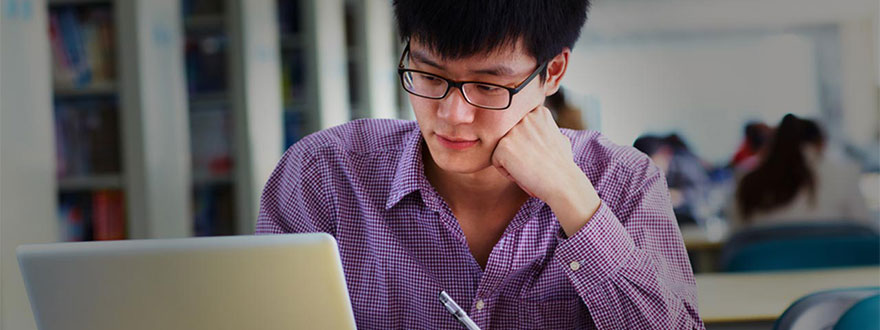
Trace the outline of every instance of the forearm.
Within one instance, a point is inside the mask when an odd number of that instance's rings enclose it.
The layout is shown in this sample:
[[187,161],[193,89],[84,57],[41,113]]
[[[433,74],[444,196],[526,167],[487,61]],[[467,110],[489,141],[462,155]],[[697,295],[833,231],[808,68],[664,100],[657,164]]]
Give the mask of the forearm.
[[[639,248],[609,207],[602,205],[584,227],[558,246],[553,260],[564,268],[571,282],[587,306],[592,318],[599,329],[641,328],[650,329],[703,329],[696,307],[696,286],[686,262],[661,262],[666,259],[686,258],[684,251],[670,251],[671,255],[659,255],[654,251]],[[663,247],[683,250],[683,245]]]

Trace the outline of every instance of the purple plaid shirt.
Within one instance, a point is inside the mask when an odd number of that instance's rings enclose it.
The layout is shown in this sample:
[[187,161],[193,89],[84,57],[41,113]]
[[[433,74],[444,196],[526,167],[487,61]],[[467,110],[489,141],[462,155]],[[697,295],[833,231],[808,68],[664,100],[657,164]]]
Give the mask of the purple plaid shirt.
[[492,250],[484,271],[473,258],[454,214],[424,176],[422,157],[423,139],[416,123],[396,120],[359,120],[313,134],[296,143],[286,152],[265,187],[256,229],[257,234],[327,232],[337,239],[357,326],[363,329],[462,329],[462,325],[439,303],[439,292],[444,289],[482,329],[704,329],[697,311],[696,286],[679,229],[673,215],[663,175],[646,156],[629,147],[617,146],[596,132],[561,130],[572,141],[575,161],[592,181],[603,203],[586,225],[572,237],[566,238],[549,206],[533,197],[522,206]]

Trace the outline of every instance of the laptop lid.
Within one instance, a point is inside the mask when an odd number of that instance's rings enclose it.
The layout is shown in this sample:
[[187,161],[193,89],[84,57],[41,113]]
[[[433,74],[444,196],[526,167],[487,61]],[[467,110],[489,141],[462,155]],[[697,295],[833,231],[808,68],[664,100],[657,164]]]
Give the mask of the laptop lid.
[[185,329],[354,329],[355,324],[336,243],[332,236],[325,233],[303,234],[89,242],[24,245],[17,249],[18,259],[38,328],[42,330]]

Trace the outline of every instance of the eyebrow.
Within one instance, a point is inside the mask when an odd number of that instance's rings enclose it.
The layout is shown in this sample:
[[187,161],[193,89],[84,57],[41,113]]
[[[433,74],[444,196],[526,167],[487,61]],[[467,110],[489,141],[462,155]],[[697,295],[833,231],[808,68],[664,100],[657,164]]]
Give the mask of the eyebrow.
[[[496,65],[490,67],[477,70],[473,70],[470,72],[477,74],[482,74],[498,76],[513,76],[517,75],[517,72],[511,68],[507,66],[501,65]],[[425,64],[441,70],[445,70],[445,68],[436,62],[430,59],[427,55],[420,51],[414,51],[410,50],[410,57],[414,60]]]

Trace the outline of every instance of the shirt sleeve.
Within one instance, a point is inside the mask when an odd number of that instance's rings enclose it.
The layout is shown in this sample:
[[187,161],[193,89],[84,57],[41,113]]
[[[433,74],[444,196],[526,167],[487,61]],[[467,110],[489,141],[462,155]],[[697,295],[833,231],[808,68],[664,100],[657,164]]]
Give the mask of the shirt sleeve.
[[650,166],[646,172],[636,176],[624,187],[625,192],[615,207],[603,202],[588,223],[570,238],[561,241],[555,252],[554,261],[562,266],[571,282],[587,306],[591,317],[598,329],[618,329],[629,328],[652,329],[706,329],[697,312],[696,284],[680,232],[673,214],[664,177],[655,166]]
[[268,234],[325,232],[335,236],[336,216],[332,180],[325,179],[329,176],[328,162],[321,159],[332,156],[327,147],[315,147],[307,138],[290,147],[285,153],[266,184],[261,197],[260,208],[255,230],[255,234]]

